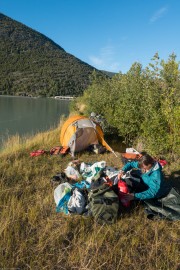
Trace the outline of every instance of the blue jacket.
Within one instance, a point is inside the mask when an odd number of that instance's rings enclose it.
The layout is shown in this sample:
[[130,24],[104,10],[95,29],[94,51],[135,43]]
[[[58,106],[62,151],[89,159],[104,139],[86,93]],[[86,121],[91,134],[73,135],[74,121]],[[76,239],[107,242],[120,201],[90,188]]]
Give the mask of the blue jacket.
[[[138,193],[134,193],[134,197],[137,199],[143,200],[155,198],[159,198],[167,195],[170,189],[170,186],[165,182],[163,174],[161,165],[157,162],[154,165],[148,172],[144,173],[141,172],[141,177],[143,181],[148,187],[148,189],[142,192]],[[125,173],[126,172],[134,168],[138,168],[139,169],[137,160],[132,162],[128,162],[122,169]]]

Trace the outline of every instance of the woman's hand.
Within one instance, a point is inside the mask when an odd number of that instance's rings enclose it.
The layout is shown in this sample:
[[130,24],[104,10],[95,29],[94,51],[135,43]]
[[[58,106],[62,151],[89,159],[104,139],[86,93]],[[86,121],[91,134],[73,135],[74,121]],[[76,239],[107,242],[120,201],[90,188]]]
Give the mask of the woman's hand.
[[120,178],[126,173],[124,171],[120,171],[118,174],[118,180],[122,179]]

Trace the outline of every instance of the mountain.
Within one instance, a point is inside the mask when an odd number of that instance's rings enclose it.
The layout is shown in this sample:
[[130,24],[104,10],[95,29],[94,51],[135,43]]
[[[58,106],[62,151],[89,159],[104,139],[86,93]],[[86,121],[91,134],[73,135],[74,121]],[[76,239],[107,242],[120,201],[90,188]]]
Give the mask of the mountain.
[[83,93],[84,90],[90,82],[90,76],[94,70],[101,76],[105,76],[105,74],[70,54],[68,53],[61,47],[44,35],[0,13],[0,94],[21,95],[43,96],[66,95],[73,95],[77,96]]

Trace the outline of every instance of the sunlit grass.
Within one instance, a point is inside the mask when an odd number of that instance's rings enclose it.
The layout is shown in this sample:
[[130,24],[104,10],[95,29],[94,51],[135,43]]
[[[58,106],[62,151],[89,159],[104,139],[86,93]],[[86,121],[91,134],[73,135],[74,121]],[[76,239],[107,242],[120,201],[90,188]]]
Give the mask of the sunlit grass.
[[[0,268],[4,269],[8,268],[31,269],[80,269],[84,270],[97,269],[121,269],[128,269],[133,270],[146,269],[177,270],[179,262],[179,249],[180,245],[179,241],[180,229],[179,222],[157,221],[149,221],[146,217],[143,209],[142,204],[136,205],[131,212],[121,214],[116,224],[109,226],[101,226],[97,224],[90,218],[76,215],[72,216],[66,216],[55,212],[55,204],[53,194],[54,187],[51,185],[50,180],[53,175],[63,170],[71,159],[70,155],[63,157],[58,156],[44,155],[37,157],[30,157],[30,152],[39,149],[48,149],[59,144],[60,126],[56,129],[48,132],[38,134],[32,138],[28,138],[22,141],[16,136],[10,139],[6,149],[3,150],[0,155],[0,213]],[[122,164],[120,158],[116,158],[113,154],[107,153],[103,155],[90,155],[86,153],[76,155],[80,160],[84,162],[106,160],[108,165],[113,165],[120,168]]]

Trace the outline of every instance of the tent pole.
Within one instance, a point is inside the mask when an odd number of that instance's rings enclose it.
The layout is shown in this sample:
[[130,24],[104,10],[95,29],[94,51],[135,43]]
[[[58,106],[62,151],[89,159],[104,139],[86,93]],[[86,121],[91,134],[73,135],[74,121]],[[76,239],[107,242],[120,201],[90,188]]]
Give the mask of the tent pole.
[[118,159],[118,157],[114,151],[113,149],[112,152]]

